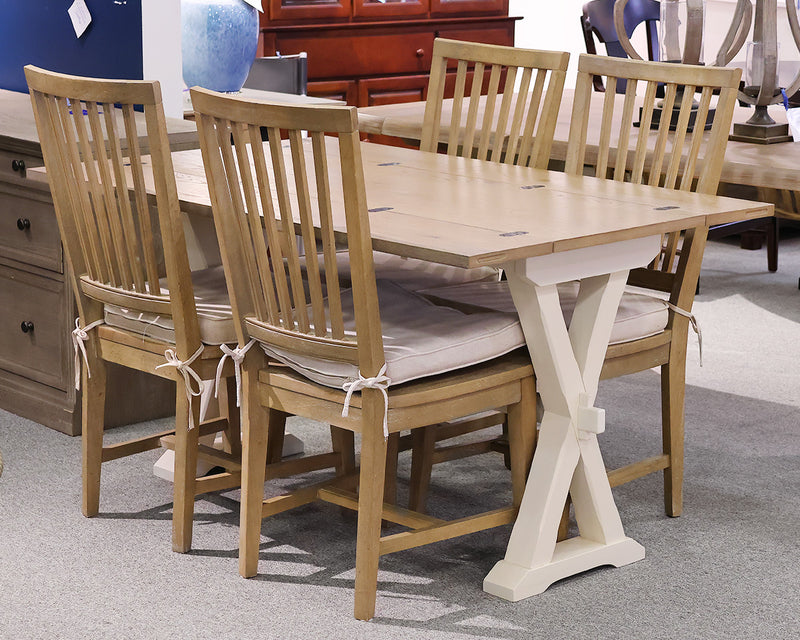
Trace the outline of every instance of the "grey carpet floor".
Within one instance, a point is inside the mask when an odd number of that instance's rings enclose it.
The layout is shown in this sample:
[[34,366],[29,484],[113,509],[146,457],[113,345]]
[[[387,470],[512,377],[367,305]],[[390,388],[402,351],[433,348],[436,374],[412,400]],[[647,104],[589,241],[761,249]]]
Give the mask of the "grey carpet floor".
[[[780,272],[767,273],[765,253],[739,250],[735,240],[709,243],[695,309],[703,332],[703,367],[693,337],[687,367],[685,512],[674,520],[663,515],[661,477],[655,474],[613,490],[627,533],[646,547],[646,559],[619,569],[601,568],[561,581],[542,594],[513,604],[482,592],[482,578],[503,554],[510,526],[383,557],[376,617],[369,623],[352,618],[355,518],[329,505],[310,505],[264,521],[258,578],[243,580],[237,573],[238,491],[203,496],[197,503],[193,552],[181,556],[170,551],[171,485],[151,474],[156,451],[104,465],[100,516],[87,520],[80,515],[80,441],[0,411],[0,447],[7,467],[0,481],[0,636],[3,640],[160,639],[426,638],[575,639],[653,638],[744,639],[797,638],[800,625],[800,424],[800,290],[800,234],[788,230],[782,239]],[[610,468],[659,448],[659,380],[652,371],[602,383],[597,405],[607,409],[607,431],[599,439]],[[445,518],[479,509],[509,495],[510,484],[500,456],[488,455],[436,467],[430,507]],[[289,427],[312,451],[326,447],[326,432],[320,425],[294,419]],[[153,428],[145,424],[113,430],[108,437],[118,439]],[[404,457],[400,473],[408,474],[408,460]]]

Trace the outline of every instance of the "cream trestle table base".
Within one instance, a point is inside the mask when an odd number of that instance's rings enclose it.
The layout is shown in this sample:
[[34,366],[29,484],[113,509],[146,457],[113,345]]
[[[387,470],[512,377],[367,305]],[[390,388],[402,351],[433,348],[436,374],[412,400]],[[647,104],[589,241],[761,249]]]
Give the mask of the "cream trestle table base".
[[[537,385],[544,408],[537,447],[526,490],[505,556],[484,579],[484,590],[513,602],[542,592],[555,581],[601,565],[621,566],[644,558],[644,547],[626,536],[613,498],[596,436],[604,430],[604,410],[593,407],[602,365],[618,306],[626,284],[629,270],[649,263],[659,253],[661,236],[651,236],[515,261],[505,266],[509,284],[537,374]],[[556,284],[573,280],[582,282],[569,330],[564,322]],[[561,510],[570,493],[580,536],[556,543]]]
[[[771,215],[771,205],[519,167],[381,145],[361,144],[373,250],[467,268],[491,265],[505,267],[534,364],[545,411],[526,491],[505,557],[486,578],[485,590],[515,600],[543,591],[551,582],[602,564],[623,565],[643,558],[644,549],[624,534],[597,443],[597,434],[603,430],[604,412],[594,407],[599,375],[615,314],[629,270],[649,263],[659,253],[661,234],[727,221]],[[199,151],[173,153],[181,209],[191,216],[210,216],[210,201]],[[580,279],[580,293],[568,331],[558,302],[556,283]],[[568,492],[572,495],[581,536],[556,544],[557,528]],[[333,206],[342,201],[341,185],[331,180]],[[334,233],[345,233],[343,216],[334,213]],[[339,153],[332,141],[325,148],[329,157]],[[310,165],[311,148],[306,144],[306,157]]]

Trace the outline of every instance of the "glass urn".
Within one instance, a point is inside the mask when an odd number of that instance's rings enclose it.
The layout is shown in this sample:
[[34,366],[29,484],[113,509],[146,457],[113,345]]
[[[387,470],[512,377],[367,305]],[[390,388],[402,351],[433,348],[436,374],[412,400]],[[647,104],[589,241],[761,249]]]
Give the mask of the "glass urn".
[[221,92],[235,92],[240,90],[248,74],[257,51],[259,20],[256,8],[243,0],[181,0],[183,79],[188,87],[199,86]]

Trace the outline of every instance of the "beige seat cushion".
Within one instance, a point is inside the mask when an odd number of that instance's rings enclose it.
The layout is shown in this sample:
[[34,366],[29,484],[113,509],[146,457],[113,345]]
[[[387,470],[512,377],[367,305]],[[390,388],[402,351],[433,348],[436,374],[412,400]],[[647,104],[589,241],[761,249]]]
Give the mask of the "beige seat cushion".
[[[376,279],[393,281],[409,291],[414,291],[477,281],[499,281],[499,270],[493,267],[485,267],[468,269],[435,263],[411,258],[407,258],[383,252],[373,252]],[[347,251],[338,251],[337,256],[337,270],[342,288],[351,286],[349,257]],[[300,261],[305,266],[305,257]]]
[[[666,327],[668,320],[668,308],[661,299],[653,296],[626,290],[622,297],[610,338],[610,344],[617,344],[658,334]],[[493,283],[469,283],[456,286],[419,291],[420,294],[429,296],[440,304],[456,303],[454,304],[510,313],[516,312],[507,281]],[[579,282],[570,282],[557,285],[566,324],[570,323],[574,310],[579,288]]]
[[[237,342],[230,304],[222,265],[209,268],[192,272],[192,280],[196,304],[200,334],[203,343],[213,345]],[[145,313],[106,303],[104,316],[106,324],[170,343],[175,343],[175,332],[172,318],[149,313]],[[166,292],[166,278],[161,280],[162,289]]]
[[[387,374],[393,385],[473,365],[505,354],[525,344],[520,325],[515,313],[492,312],[469,314],[450,308],[437,305],[391,281],[378,280],[378,292]],[[316,357],[304,356],[269,345],[262,345],[266,353],[314,381],[327,386],[341,388],[344,383],[358,378],[358,369],[352,365]],[[353,332],[355,327],[351,290],[345,290],[342,295],[346,331]]]

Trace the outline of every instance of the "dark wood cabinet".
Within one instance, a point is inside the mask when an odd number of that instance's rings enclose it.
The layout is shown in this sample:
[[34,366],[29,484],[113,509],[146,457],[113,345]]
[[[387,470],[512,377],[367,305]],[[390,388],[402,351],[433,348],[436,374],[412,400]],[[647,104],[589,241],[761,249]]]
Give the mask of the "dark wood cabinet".
[[424,100],[434,38],[441,37],[513,46],[516,17],[508,16],[508,0],[269,0],[261,25],[261,55],[291,54],[305,51],[308,55],[308,95],[340,99],[357,106]]

